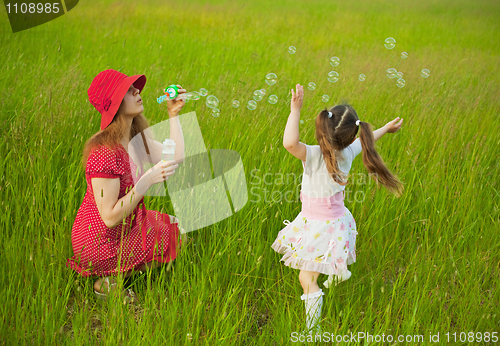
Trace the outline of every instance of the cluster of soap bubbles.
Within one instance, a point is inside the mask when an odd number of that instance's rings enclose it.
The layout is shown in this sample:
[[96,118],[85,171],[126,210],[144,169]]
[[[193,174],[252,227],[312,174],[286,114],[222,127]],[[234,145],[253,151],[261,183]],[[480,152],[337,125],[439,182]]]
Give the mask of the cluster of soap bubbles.
[[[253,100],[247,101],[247,108],[250,110],[255,110],[257,107],[257,103],[263,99],[267,93],[266,89],[258,89],[253,92]],[[276,84],[277,80],[277,75],[274,73],[268,73],[265,77],[265,82],[270,86]],[[276,104],[278,101],[278,96],[274,95],[268,95],[268,102],[271,104]],[[288,51],[292,54],[295,53],[295,47],[291,46]],[[235,108],[239,107],[239,101],[235,100],[234,99],[233,104]]]
[[[389,68],[386,72],[388,78],[393,79],[397,77],[396,84],[397,86],[401,88],[405,86],[405,81],[403,78],[403,72],[399,71],[393,68]],[[384,42],[384,46],[388,49],[392,49],[394,48],[396,44],[396,40],[391,37],[387,37]],[[428,78],[430,73],[428,69],[424,69],[421,72],[421,76],[424,78]],[[405,51],[404,51],[400,53],[401,59],[407,59],[409,54]]]
[[[256,89],[252,95],[253,99],[247,102],[247,108],[250,110],[255,110],[257,107],[257,103],[263,99],[267,93],[266,89]],[[271,86],[277,83],[277,77],[275,73],[270,73],[266,75],[265,80],[266,83]],[[275,95],[270,95],[268,98],[268,102],[271,104],[276,104],[278,101],[278,97]],[[232,106],[237,109],[240,105],[240,102],[237,100],[232,100]]]
[[[200,90],[186,93],[186,102],[190,100],[198,100],[202,97],[207,96],[206,101],[206,106],[212,109],[212,115],[217,118],[220,114],[220,110],[218,109],[219,101],[214,95],[208,95],[208,91],[202,87]],[[252,99],[247,102],[246,107],[250,110],[255,110],[257,107],[257,102],[260,102],[266,96],[267,92],[265,89],[256,89],[252,95]],[[386,72],[387,78],[396,80],[396,84],[399,88],[403,88],[406,82],[403,78],[403,72],[398,71],[394,68],[389,68]],[[265,77],[265,82],[270,86],[277,84],[277,75],[274,73],[268,73]],[[327,80],[331,83],[336,83],[339,79],[339,73],[333,70],[327,74]],[[384,40],[384,46],[388,49],[393,49],[396,45],[396,39],[389,37]],[[340,60],[337,56],[333,56],[329,60],[331,66],[336,67],[340,64]],[[267,99],[270,104],[276,104],[278,101],[278,96],[273,94],[267,97]],[[430,73],[428,69],[423,69],[420,75],[424,78],[428,78]],[[307,86],[310,91],[316,90],[316,84],[313,82],[309,82]],[[293,45],[288,48],[288,54],[295,54],[297,50]],[[239,108],[240,104],[239,100],[232,100],[232,107]],[[401,59],[408,59],[408,52],[400,52]],[[330,98],[327,94],[321,96],[322,101],[326,103]],[[366,78],[366,74],[359,74],[358,78],[362,83]],[[301,119],[300,124],[304,123]]]
[[187,92],[189,93],[184,94],[184,96],[185,102],[194,101],[200,100],[201,97],[205,97],[206,95],[206,106],[212,109],[212,115],[217,118],[220,114],[220,110],[218,109],[219,103],[219,101],[217,97],[213,95],[208,95],[208,90],[204,88],[200,88],[199,91]]
[[208,95],[206,99],[206,106],[212,109],[212,115],[213,117],[217,117],[220,115],[220,111],[217,107],[219,106],[219,101],[216,96],[212,95]]
[[185,101],[187,102],[192,100],[195,101],[199,100],[202,97],[204,97],[208,95],[208,93],[207,89],[203,88],[199,88],[201,89],[198,91],[189,92],[185,94]]
[[399,73],[396,69],[392,68],[389,68],[386,72],[387,77],[391,79],[393,79],[397,77],[396,85],[400,88],[404,87],[405,85],[405,80],[401,77],[403,77],[403,74],[400,70]]

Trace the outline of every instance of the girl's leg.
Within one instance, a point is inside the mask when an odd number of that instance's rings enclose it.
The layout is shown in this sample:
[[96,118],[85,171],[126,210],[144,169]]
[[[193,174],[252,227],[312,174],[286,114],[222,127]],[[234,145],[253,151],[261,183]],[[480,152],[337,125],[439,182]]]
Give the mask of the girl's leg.
[[299,274],[299,279],[304,292],[301,298],[305,302],[306,316],[306,322],[308,331],[315,329],[319,329],[319,322],[321,318],[321,310],[323,302],[323,292],[319,287],[317,283],[318,278],[320,273],[301,270]]
[[305,294],[318,292],[320,289],[317,283],[317,280],[320,274],[319,272],[313,272],[309,271],[301,270],[299,274],[299,280],[303,289],[304,293]]

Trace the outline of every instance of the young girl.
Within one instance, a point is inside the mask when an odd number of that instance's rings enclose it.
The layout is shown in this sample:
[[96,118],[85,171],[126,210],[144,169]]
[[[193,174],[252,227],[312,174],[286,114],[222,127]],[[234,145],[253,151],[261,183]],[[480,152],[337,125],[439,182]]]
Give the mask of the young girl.
[[[304,293],[300,299],[305,300],[307,330],[319,329],[323,293],[316,282],[320,273],[329,275],[329,279],[324,283],[325,287],[349,279],[351,273],[346,266],[355,262],[356,224],[349,210],[344,207],[344,190],[347,183],[347,177],[353,160],[362,150],[364,165],[374,178],[392,192],[399,196],[403,190],[401,182],[389,171],[375,149],[374,143],[386,133],[396,133],[400,128],[404,119],[397,118],[376,131],[372,132],[368,123],[359,120],[353,108],[348,105],[338,105],[328,110],[321,111],[316,118],[316,139],[320,145],[312,146],[299,142],[299,121],[303,98],[303,87],[297,83],[296,92],[292,89],[291,111],[284,133],[283,145],[292,155],[301,160],[304,168],[300,197],[303,208],[293,222],[283,221],[287,226],[280,231],[271,248],[283,255],[284,264],[300,271],[299,278]],[[359,139],[355,138],[359,130]]]

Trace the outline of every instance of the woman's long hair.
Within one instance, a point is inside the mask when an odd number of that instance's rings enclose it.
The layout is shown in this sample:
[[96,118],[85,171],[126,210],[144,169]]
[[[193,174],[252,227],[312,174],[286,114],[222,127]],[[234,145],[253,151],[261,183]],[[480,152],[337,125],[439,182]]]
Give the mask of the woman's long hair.
[[[100,131],[95,134],[85,143],[82,159],[82,165],[85,170],[88,158],[88,157],[93,149],[97,148],[100,146],[105,146],[112,150],[114,150],[129,129],[125,118],[119,113],[115,115],[113,120],[105,129]],[[128,139],[130,140],[137,134],[145,130],[149,126],[148,121],[142,113],[134,117],[131,125]]]
[[359,129],[363,155],[363,162],[371,177],[382,184],[391,192],[397,196],[401,195],[403,188],[402,184],[397,177],[393,175],[384,163],[382,159],[375,149],[375,143],[370,123],[360,121],[359,128],[355,123],[359,119],[354,109],[348,105],[337,105],[330,110],[332,116],[330,119],[328,110],[324,110],[320,112],[316,119],[316,132],[315,134],[323,155],[327,169],[334,181],[341,185],[347,185],[347,176],[339,168],[338,161],[344,159],[341,155],[341,151],[351,144],[355,139]]

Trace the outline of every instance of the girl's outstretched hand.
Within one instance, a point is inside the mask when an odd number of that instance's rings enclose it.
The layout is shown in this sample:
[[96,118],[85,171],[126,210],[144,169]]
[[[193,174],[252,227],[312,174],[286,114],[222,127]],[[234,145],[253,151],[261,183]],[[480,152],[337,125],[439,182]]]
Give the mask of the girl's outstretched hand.
[[[401,119],[398,117],[392,121],[389,122],[385,125],[388,133],[394,133],[398,131],[401,127],[403,122],[403,119]],[[399,119],[399,123],[398,121]]]
[[300,111],[302,107],[303,101],[303,94],[304,96],[303,88],[304,87],[297,83],[296,87],[296,91],[295,93],[293,89],[291,89],[292,94],[291,105],[291,111]]

